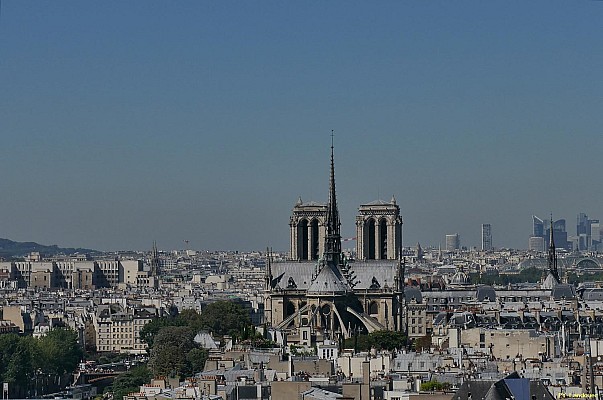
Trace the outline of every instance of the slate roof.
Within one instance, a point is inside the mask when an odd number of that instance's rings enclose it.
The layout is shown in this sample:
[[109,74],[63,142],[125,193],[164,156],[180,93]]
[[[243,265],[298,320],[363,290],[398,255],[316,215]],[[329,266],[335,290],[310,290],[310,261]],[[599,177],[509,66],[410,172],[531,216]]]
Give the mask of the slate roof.
[[[386,287],[394,288],[394,278],[397,271],[397,260],[370,260],[368,261],[355,261],[348,263],[356,277],[356,283],[355,290],[361,290],[370,289],[373,282],[373,277],[378,281],[382,289]],[[312,276],[316,268],[317,261],[288,261],[284,262],[276,262],[271,264],[272,275],[273,277],[272,286],[276,289],[286,289],[290,282],[294,282],[297,290],[308,290],[312,282]]]
[[405,287],[404,290],[404,295],[406,303],[411,303],[413,299],[417,304],[421,304],[422,302],[422,294],[420,290],[418,288],[414,287]]
[[554,400],[554,398],[541,381],[537,380],[530,380],[519,376],[517,372],[514,372],[499,381],[477,380],[471,380],[465,381],[454,395],[452,400],[504,400],[508,399],[521,400],[530,400],[534,399],[543,400]]
[[541,286],[542,289],[550,290],[554,288],[554,286],[558,284],[558,283],[554,276],[549,272],[547,276]]
[[486,300],[487,299],[492,302],[496,301],[496,294],[495,290],[491,286],[486,285],[480,286],[478,286],[476,294],[477,301],[482,302]]
[[583,300],[587,301],[598,300],[603,300],[603,289],[597,288],[588,288],[583,292],[582,296]]
[[338,269],[329,265],[324,265],[317,276],[312,282],[308,288],[308,294],[344,294],[350,291],[350,289],[345,280]]
[[551,294],[551,297],[556,300],[567,299],[567,300],[576,298],[576,290],[574,286],[569,284],[558,284],[553,287]]
[[349,265],[351,269],[355,274],[357,283],[355,289],[365,290],[366,289],[370,289],[373,282],[373,276],[379,283],[381,288],[389,287],[393,289],[395,282],[394,278],[395,278],[397,272],[398,264],[398,260],[366,260],[364,261],[358,261],[350,262]]

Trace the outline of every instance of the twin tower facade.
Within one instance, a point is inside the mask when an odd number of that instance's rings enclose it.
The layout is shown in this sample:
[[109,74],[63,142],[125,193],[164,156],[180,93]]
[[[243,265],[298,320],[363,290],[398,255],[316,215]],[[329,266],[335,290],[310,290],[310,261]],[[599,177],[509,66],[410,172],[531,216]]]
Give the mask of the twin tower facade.
[[[356,260],[393,260],[399,257],[402,246],[402,219],[400,215],[400,209],[394,197],[388,202],[380,200],[360,205],[358,214],[356,218]],[[325,232],[325,227],[327,215],[327,205],[313,202],[304,203],[300,197],[292,210],[292,215],[290,219],[290,258],[297,261],[317,260],[324,254]]]

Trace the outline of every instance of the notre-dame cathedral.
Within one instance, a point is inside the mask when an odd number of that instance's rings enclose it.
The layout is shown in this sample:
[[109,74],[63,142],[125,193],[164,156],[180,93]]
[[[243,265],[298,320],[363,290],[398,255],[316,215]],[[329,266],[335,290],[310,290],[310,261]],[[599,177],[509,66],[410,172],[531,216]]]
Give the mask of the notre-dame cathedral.
[[402,243],[402,221],[399,208],[394,197],[389,203],[381,200],[361,205],[356,220],[356,258],[345,258],[341,248],[340,223],[336,197],[333,146],[331,146],[331,161],[328,204],[303,202],[301,198],[295,203],[290,221],[290,256],[287,262],[274,262],[268,257],[265,282],[265,322],[273,328],[289,331],[289,337],[296,336],[301,344],[310,344],[311,340],[347,338],[358,332],[371,332],[377,330],[402,330],[404,267],[400,258]]

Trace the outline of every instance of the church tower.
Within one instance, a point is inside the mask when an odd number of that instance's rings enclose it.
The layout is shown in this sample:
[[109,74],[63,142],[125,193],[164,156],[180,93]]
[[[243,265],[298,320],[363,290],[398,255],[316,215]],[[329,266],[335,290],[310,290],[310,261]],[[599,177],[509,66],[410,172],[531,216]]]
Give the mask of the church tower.
[[159,276],[160,272],[160,260],[159,253],[158,251],[156,242],[154,240],[150,259],[151,275],[152,276]]
[[325,225],[327,213],[327,205],[313,202],[304,203],[300,197],[294,206],[290,220],[290,246],[291,252],[289,257],[293,260],[298,260],[302,261],[309,260],[318,260],[324,252],[325,232]]
[[548,251],[548,268],[549,272],[553,277],[557,283],[561,283],[560,275],[558,270],[556,250],[554,241],[554,237],[553,220],[551,215],[549,248]]
[[391,201],[387,202],[382,200],[377,200],[360,206],[356,221],[357,240],[356,255],[356,260],[392,260],[397,259],[402,247],[402,226],[403,222],[400,213],[400,209],[394,196]]
[[331,141],[328,202],[324,204],[310,202],[305,204],[300,198],[294,206],[290,222],[291,255],[289,260],[274,261],[268,253],[265,277],[264,304],[264,315],[267,326],[287,331],[290,340],[297,340],[299,344],[309,346],[325,339],[350,338],[358,329],[368,333],[379,330],[400,330],[403,303],[404,267],[401,257],[402,234],[400,212],[395,199],[388,203],[382,201],[366,204],[360,207],[360,214],[357,220],[361,250],[359,254],[372,256],[346,260],[342,252],[340,222],[335,181],[333,133]]

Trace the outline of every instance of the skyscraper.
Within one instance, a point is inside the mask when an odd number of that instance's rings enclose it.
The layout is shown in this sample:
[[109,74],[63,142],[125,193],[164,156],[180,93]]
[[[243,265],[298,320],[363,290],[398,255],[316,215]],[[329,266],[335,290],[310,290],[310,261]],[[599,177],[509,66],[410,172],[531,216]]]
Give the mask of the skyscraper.
[[461,249],[460,248],[460,237],[458,233],[454,233],[456,234],[452,234],[446,235],[446,251],[450,252]]
[[557,249],[564,249],[570,251],[572,250],[572,246],[570,242],[568,242],[568,237],[566,229],[566,219],[560,219],[547,224],[548,225],[545,230],[545,234],[546,248],[550,247],[551,228],[554,231],[555,243]]
[[543,252],[545,249],[544,244],[545,246],[545,242],[543,237],[541,237],[531,236],[529,239],[529,243],[528,250],[532,251]]
[[591,245],[590,249],[596,251],[600,250],[599,247],[601,243],[601,232],[600,221],[597,219],[594,219],[590,220],[590,239]]
[[577,222],[576,233],[578,250],[597,250],[597,246],[601,243],[601,239],[600,224],[598,219],[589,219],[585,213],[579,213],[577,217]]
[[588,216],[584,213],[579,213],[577,217],[577,232],[576,232],[578,236],[581,234],[590,234]]
[[[570,251],[572,250],[572,244],[568,240],[566,228],[566,223],[565,219],[560,219],[556,221],[544,221],[533,214],[532,218],[533,226],[533,232],[529,242],[535,244],[538,240],[533,238],[543,238],[545,246],[548,249],[551,232],[553,228],[555,235],[555,242],[557,249],[564,249]],[[536,250],[531,245],[530,248]]]
[[536,216],[534,215],[532,216],[533,220],[533,232],[532,236],[535,237],[544,237],[544,221]]
[[481,246],[483,251],[488,251],[493,249],[492,243],[492,239],[491,224],[482,224],[481,227],[481,239],[482,243]]

